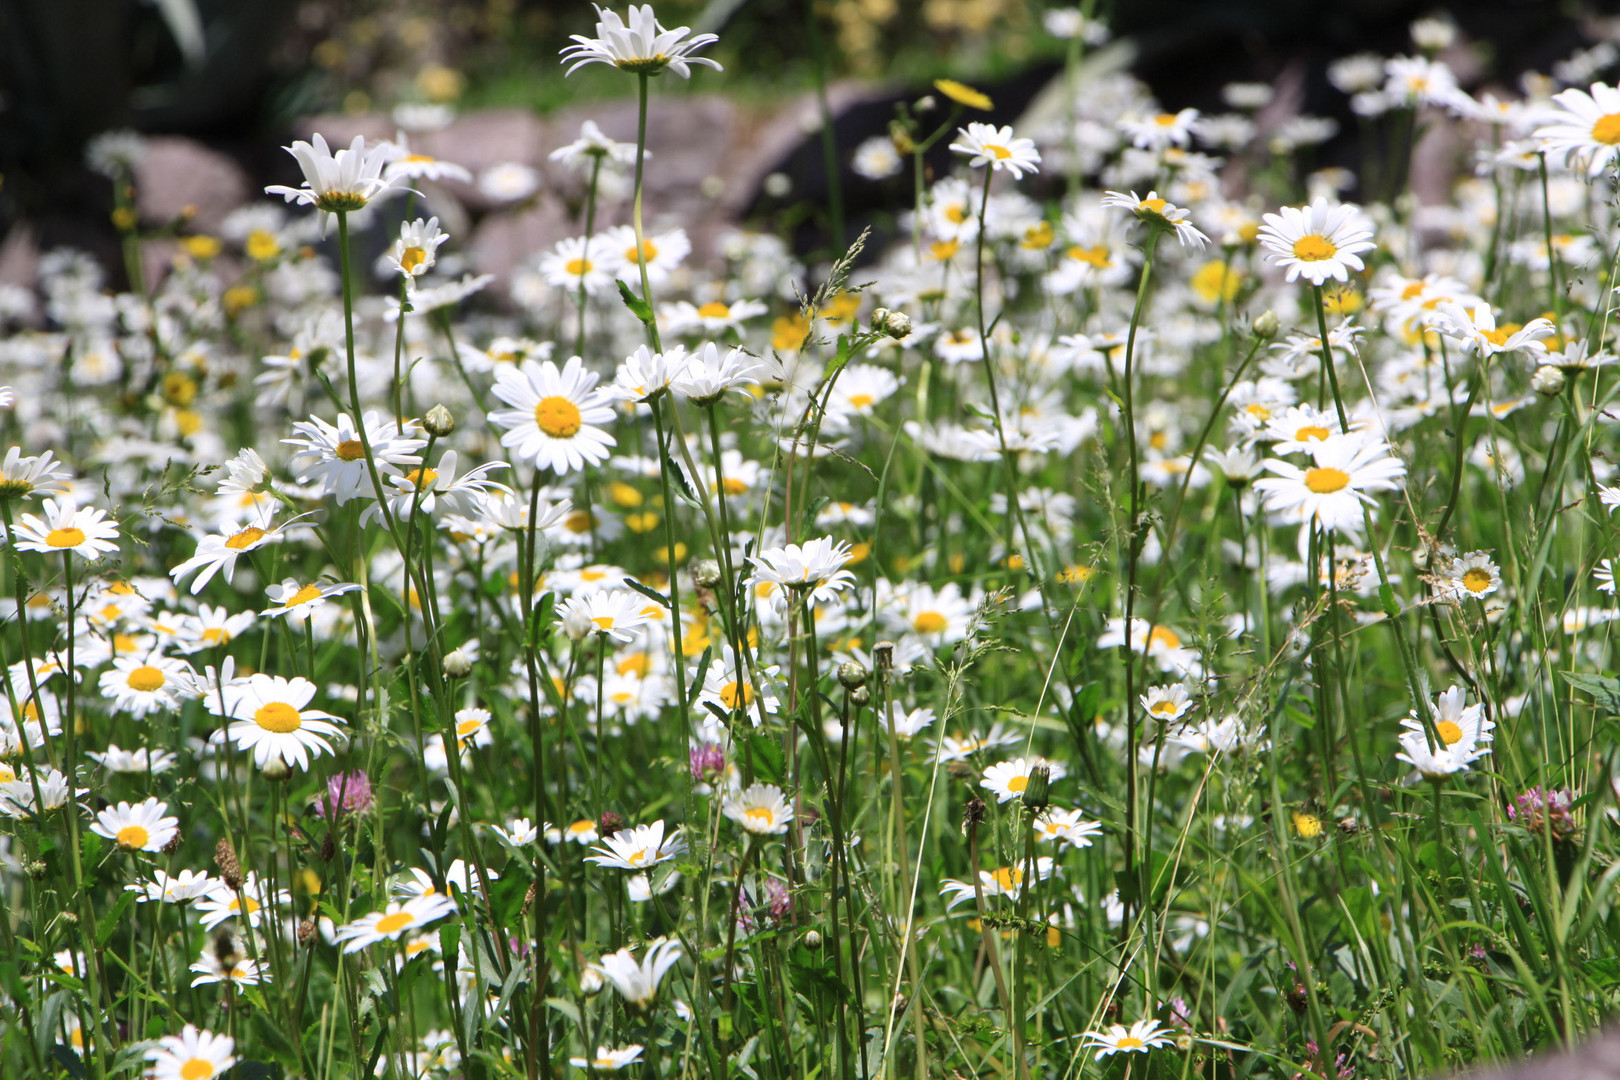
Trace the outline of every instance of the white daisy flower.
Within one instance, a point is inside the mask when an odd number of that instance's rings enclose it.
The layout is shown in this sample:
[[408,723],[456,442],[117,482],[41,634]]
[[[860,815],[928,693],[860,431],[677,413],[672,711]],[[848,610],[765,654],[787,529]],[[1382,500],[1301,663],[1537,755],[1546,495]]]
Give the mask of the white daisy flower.
[[[1021,864],[1017,866],[1004,866],[992,871],[980,871],[978,890],[974,884],[953,879],[942,879],[940,893],[952,897],[947,905],[949,909],[964,901],[971,901],[980,889],[985,898],[1004,896],[1016,902],[1025,887],[1026,867]],[[1043,856],[1035,859],[1036,881],[1044,881],[1051,877],[1054,869],[1054,859]]]
[[249,871],[240,886],[240,894],[222,882],[217,883],[216,888],[195,902],[194,907],[205,929],[212,930],[228,919],[240,917],[245,913],[251,926],[258,926],[268,908],[273,910],[290,904],[291,894],[285,889],[272,894],[267,885],[259,881],[255,872]]
[[450,237],[439,228],[439,221],[436,216],[425,221],[420,218],[401,224],[400,234],[385,257],[387,264],[413,284],[415,279],[427,273],[436,264],[436,250]]
[[554,362],[524,361],[518,368],[504,367],[496,375],[494,394],[512,408],[491,413],[490,421],[508,430],[500,441],[539,469],[550,469],[560,476],[606,460],[616,439],[598,426],[614,419],[608,393],[597,387],[598,375],[585,369],[580,357],[571,357],[560,371]]
[[631,950],[627,948],[605,956],[597,963],[590,966],[600,977],[614,986],[629,1007],[638,1010],[649,1008],[656,999],[659,984],[666,973],[684,955],[680,941],[659,938],[649,944],[639,963]]
[[1481,599],[1497,591],[1501,585],[1500,571],[1488,553],[1484,551],[1473,551],[1451,560],[1442,583],[1453,596],[1460,599]]
[[657,22],[652,6],[631,4],[628,25],[617,13],[595,5],[598,15],[595,37],[570,35],[573,44],[562,49],[563,62],[570,64],[567,75],[592,62],[608,64],[636,74],[655,76],[667,69],[684,78],[690,78],[690,65],[699,64],[721,71],[721,66],[711,59],[692,55],[696,50],[714,43],[719,37],[710,33],[698,34],[686,40],[690,30],[686,26],[667,30]]
[[22,514],[14,530],[13,543],[18,550],[54,554],[60,552],[71,552],[91,561],[97,560],[100,555],[117,551],[118,526],[100,509],[78,508],[72,497],[64,495],[61,499],[45,499],[42,510],[43,517],[32,514]]
[[1103,830],[1100,822],[1086,819],[1079,809],[1064,809],[1049,807],[1036,816],[1033,825],[1036,839],[1043,842],[1056,842],[1077,848],[1091,847],[1093,836],[1100,835]]
[[665,837],[665,823],[661,819],[652,823],[621,830],[605,838],[586,860],[600,865],[634,871],[643,871],[656,864],[673,858],[687,849],[679,827]]
[[357,135],[349,147],[332,153],[322,135],[317,133],[310,144],[300,140],[284,148],[296,159],[304,175],[304,182],[298,189],[278,184],[266,187],[265,194],[282,195],[288,203],[315,206],[319,212],[321,234],[325,235],[331,212],[360,210],[393,183],[383,177],[383,169],[397,155],[397,148],[385,142],[367,146],[364,136]]
[[177,834],[179,819],[167,816],[168,805],[152,796],[137,804],[122,802],[101,811],[90,828],[91,832],[112,840],[122,849],[130,851],[161,852]]
[[274,758],[289,767],[308,768],[310,758],[334,751],[328,738],[344,738],[339,718],[323,711],[304,708],[316,693],[316,685],[300,677],[290,679],[262,674],[255,674],[227,685],[224,690],[226,714],[233,720],[224,731],[225,737],[241,749],[252,752],[255,765],[262,769]]
[[1283,207],[1277,213],[1264,215],[1258,238],[1269,261],[1285,270],[1287,280],[1291,282],[1303,277],[1313,285],[1320,286],[1327,280],[1347,281],[1349,272],[1365,269],[1359,254],[1375,249],[1373,225],[1357,206],[1349,204],[1330,205],[1325,199],[1318,198],[1305,207]]
[[980,122],[970,122],[966,127],[958,130],[958,141],[951,143],[949,149],[969,157],[969,165],[976,168],[988,164],[995,171],[1007,170],[1017,181],[1026,172],[1037,173],[1041,156],[1032,139],[1016,137],[1011,126],[1000,127]]
[[[318,482],[324,494],[332,495],[340,507],[356,497],[377,498],[365,457],[365,445],[369,443],[379,477],[385,478],[421,463],[416,451],[427,445],[427,440],[402,433],[394,420],[371,411],[362,415],[365,441],[349,414],[340,414],[335,426],[317,417],[293,425],[294,438],[282,439],[282,443],[299,449],[288,461],[288,468],[301,483]],[[415,431],[414,421],[407,421],[406,429]]]
[[1149,1019],[1136,1021],[1127,1029],[1124,1025],[1114,1024],[1105,1031],[1089,1031],[1084,1034],[1083,1048],[1096,1050],[1096,1060],[1101,1060],[1115,1053],[1146,1053],[1151,1049],[1170,1043],[1174,1037],[1171,1029],[1161,1028],[1156,1021]]
[[1101,201],[1101,206],[1123,208],[1151,227],[1174,232],[1180,245],[1202,249],[1208,242],[1208,237],[1190,223],[1188,210],[1173,205],[1158,196],[1157,191],[1150,191],[1146,197],[1139,198],[1134,191],[1127,193],[1107,191]]
[[99,687],[103,695],[113,700],[114,708],[137,718],[143,718],[155,712],[175,710],[186,693],[183,677],[193,673],[185,662],[154,654],[146,657],[116,657],[113,661],[113,668],[100,676]]
[[124,890],[136,893],[137,903],[157,901],[168,903],[182,903],[202,897],[217,889],[221,883],[204,872],[183,870],[177,875],[172,876],[160,869],[153,868],[151,881],[126,885]]
[[1558,108],[1546,116],[1551,122],[1535,130],[1534,136],[1548,155],[1562,154],[1566,163],[1575,163],[1585,168],[1589,176],[1595,178],[1620,155],[1620,90],[1599,81],[1585,91],[1572,87],[1552,96]]
[[1048,782],[1054,782],[1066,776],[1067,770],[1063,764],[1040,758],[1020,758],[990,765],[984,772],[979,786],[995,794],[999,803],[1005,803],[1020,798],[1028,787],[1032,773],[1039,767],[1045,767],[1048,771]]
[[774,785],[756,783],[743,791],[726,799],[722,806],[723,815],[739,823],[748,833],[760,835],[771,835],[784,833],[794,817],[780,788]]
[[414,931],[456,912],[456,903],[449,896],[415,896],[401,903],[390,903],[384,911],[370,913],[337,929],[334,935],[334,943],[343,943],[343,952],[352,953],[385,940],[396,941],[404,934]]
[[212,1080],[223,1075],[232,1068],[238,1059],[234,1053],[234,1039],[227,1035],[217,1034],[186,1024],[179,1036],[164,1036],[146,1050],[144,1056],[150,1063],[146,1075],[147,1080]]
[[648,608],[655,605],[654,601],[629,589],[598,589],[563,601],[556,609],[557,619],[567,626],[570,619],[578,619],[589,625],[598,634],[626,644],[633,642],[641,628],[647,625],[649,620]]
[[1391,454],[1391,448],[1381,440],[1343,434],[1311,446],[1312,465],[1304,468],[1278,460],[1266,460],[1265,468],[1277,475],[1256,480],[1253,487],[1263,495],[1268,510],[1296,523],[1316,522],[1320,527],[1338,532],[1358,533],[1363,522],[1362,504],[1372,505],[1371,492],[1397,489],[1406,472],[1405,465]]

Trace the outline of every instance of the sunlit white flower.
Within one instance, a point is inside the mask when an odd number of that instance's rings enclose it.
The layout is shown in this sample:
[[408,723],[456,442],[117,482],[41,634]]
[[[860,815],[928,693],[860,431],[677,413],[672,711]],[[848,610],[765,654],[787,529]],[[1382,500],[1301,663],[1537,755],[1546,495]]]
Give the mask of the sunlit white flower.
[[513,408],[492,412],[490,421],[508,430],[500,441],[523,459],[531,461],[537,469],[550,469],[559,476],[604,461],[616,440],[600,426],[613,420],[609,394],[597,387],[598,375],[585,369],[582,359],[572,356],[561,370],[550,359],[541,364],[528,359],[516,368],[504,365],[495,378],[494,395]]
[[140,803],[134,804],[122,802],[101,811],[93,824],[89,826],[91,832],[114,841],[121,849],[132,851],[160,852],[177,836],[179,819],[167,815],[168,805],[152,796]]
[[1269,261],[1285,270],[1288,282],[1302,277],[1318,287],[1328,280],[1347,281],[1349,272],[1365,269],[1359,254],[1375,249],[1372,224],[1357,206],[1349,204],[1332,205],[1319,197],[1306,207],[1282,207],[1277,213],[1264,215],[1258,238]]
[[282,195],[287,202],[315,206],[320,213],[321,230],[324,235],[331,213],[360,210],[393,183],[384,177],[383,170],[398,152],[389,143],[375,143],[368,147],[363,136],[357,135],[349,147],[332,153],[322,135],[316,133],[312,142],[296,141],[286,149],[297,161],[304,175],[304,183],[298,188],[275,184],[264,189],[267,194]]
[[[1025,887],[1026,867],[1021,863],[1017,866],[1004,866],[992,871],[980,871],[978,890],[974,884],[953,879],[942,879],[940,893],[951,897],[946,908],[951,908],[964,901],[974,900],[977,891],[981,891],[985,898],[1004,896],[1016,901]],[[1054,869],[1054,860],[1043,855],[1035,860],[1036,880],[1043,881],[1049,879]]]
[[1107,191],[1101,201],[1102,206],[1121,208],[1130,212],[1152,229],[1160,229],[1174,232],[1181,246],[1202,249],[1208,242],[1208,237],[1191,224],[1189,212],[1159,197],[1156,191],[1150,191],[1146,197],[1139,198],[1134,191],[1127,193]]
[[338,928],[334,934],[334,941],[343,944],[344,953],[352,953],[385,940],[396,941],[403,935],[421,928],[454,913],[456,909],[455,901],[446,895],[414,897],[401,903],[390,903],[384,911],[370,913]]
[[970,122],[966,127],[958,130],[957,141],[949,145],[951,150],[969,157],[969,165],[976,168],[988,164],[995,171],[1007,170],[1015,180],[1021,179],[1025,172],[1037,173],[1041,156],[1032,139],[1015,136],[1011,126],[998,127],[980,122]]
[[1557,332],[1550,320],[1540,316],[1521,326],[1497,326],[1495,314],[1489,303],[1482,303],[1467,309],[1457,302],[1447,301],[1439,305],[1436,329],[1459,343],[1465,352],[1486,357],[1522,349],[1537,354],[1545,352],[1544,340]]
[[639,1010],[649,1008],[655,1001],[659,984],[664,976],[683,955],[682,946],[678,941],[660,938],[649,944],[639,963],[632,951],[626,948],[605,956],[590,967],[614,986],[629,1007]]
[[409,222],[402,223],[399,236],[389,250],[386,257],[389,266],[412,282],[432,269],[436,262],[436,251],[449,237],[439,227],[438,217],[434,217],[425,221],[419,218]]
[[119,530],[116,522],[108,519],[106,512],[92,508],[78,508],[72,497],[64,496],[59,499],[46,499],[42,508],[42,515],[22,514],[14,530],[13,542],[18,550],[53,554],[71,552],[93,562],[102,554],[118,551]]
[[586,859],[599,865],[635,871],[643,871],[656,864],[673,858],[686,850],[686,844],[678,828],[666,837],[663,819],[652,823],[621,830],[607,837]]
[[722,805],[722,814],[738,823],[749,833],[761,835],[784,834],[793,818],[793,813],[786,801],[780,788],[774,785],[756,783],[741,792],[727,798]]
[[1432,732],[1414,715],[1402,720],[1402,731],[1398,738],[1401,750],[1395,757],[1412,765],[1423,779],[1437,780],[1465,770],[1471,763],[1489,753],[1495,724],[1485,717],[1482,703],[1464,706],[1466,695],[1462,687],[1454,685],[1437,697],[1432,707]]
[[1263,494],[1267,509],[1289,521],[1302,522],[1313,521],[1325,529],[1341,532],[1358,532],[1363,522],[1362,505],[1373,505],[1371,492],[1397,489],[1406,471],[1404,463],[1390,453],[1390,447],[1381,440],[1343,434],[1311,446],[1312,465],[1302,468],[1286,461],[1266,460],[1265,467],[1276,475],[1255,481],[1254,487]]
[[1079,809],[1064,809],[1050,807],[1037,814],[1032,825],[1037,840],[1044,842],[1057,842],[1072,847],[1080,848],[1092,846],[1092,839],[1103,831],[1101,822],[1086,819]]
[[223,690],[226,712],[233,720],[225,730],[226,737],[241,749],[251,751],[255,765],[262,769],[272,760],[279,760],[289,767],[308,768],[310,758],[333,752],[329,738],[343,739],[344,734],[336,716],[323,711],[304,708],[316,693],[317,686],[305,679],[255,674],[226,686]]
[[1096,1050],[1096,1060],[1101,1060],[1115,1053],[1146,1053],[1151,1049],[1170,1043],[1173,1039],[1173,1030],[1161,1027],[1156,1021],[1149,1019],[1136,1021],[1128,1028],[1118,1024],[1112,1025],[1105,1031],[1089,1031],[1084,1034],[1084,1048]]
[[1549,123],[1536,129],[1534,136],[1548,155],[1562,154],[1566,162],[1572,162],[1583,166],[1590,177],[1596,177],[1620,155],[1620,89],[1598,82],[1585,91],[1570,87],[1552,97],[1558,109],[1548,114]]
[[684,78],[690,78],[689,64],[700,64],[722,71],[721,65],[710,59],[692,55],[694,51],[714,43],[719,37],[710,33],[698,34],[684,41],[690,31],[688,27],[665,29],[656,20],[652,6],[631,4],[628,25],[617,13],[595,5],[598,15],[594,38],[576,34],[570,36],[573,43],[562,50],[563,63],[571,63],[567,75],[588,64],[603,63],[637,74],[655,76],[667,69]]
[[224,1075],[237,1061],[234,1039],[227,1035],[217,1034],[186,1024],[179,1036],[164,1036],[143,1052],[149,1064],[146,1074],[147,1080],[213,1080]]

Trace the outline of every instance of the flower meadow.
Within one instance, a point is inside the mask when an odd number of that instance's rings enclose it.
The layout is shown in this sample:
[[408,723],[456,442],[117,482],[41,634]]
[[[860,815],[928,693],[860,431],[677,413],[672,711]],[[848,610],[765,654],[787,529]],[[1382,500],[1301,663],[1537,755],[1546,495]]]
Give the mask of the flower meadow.
[[[498,283],[473,272],[439,209],[466,170],[393,141],[293,142],[302,184],[273,186],[211,233],[137,219],[130,182],[142,139],[115,131],[92,141],[87,159],[113,183],[129,290],[81,251],[48,251],[32,287],[3,286],[0,641],[0,1073],[8,1077],[642,1077],[1413,1078],[1578,1043],[1613,1011],[1620,986],[1615,738],[1616,272],[1620,262],[1620,91],[1601,81],[1620,53],[1602,43],[1508,90],[1465,92],[1441,57],[1456,29],[1422,20],[1404,57],[1348,56],[1327,72],[1362,122],[1363,169],[1310,168],[1332,121],[1269,114],[1270,86],[1227,85],[1225,114],[1179,109],[1098,56],[1109,32],[1089,11],[1048,11],[1046,29],[1069,44],[1056,106],[1011,126],[988,122],[989,95],[952,79],[899,106],[888,136],[843,149],[857,182],[909,193],[894,228],[803,259],[771,232],[733,230],[705,265],[682,226],[644,198],[647,99],[677,79],[723,83],[710,35],[662,26],[649,6],[600,11],[547,77],[606,64],[641,102],[638,141],[614,141],[592,123],[551,155],[573,175],[577,230]],[[1406,177],[1414,143],[1443,130],[1460,158],[1448,201],[1423,201]]]

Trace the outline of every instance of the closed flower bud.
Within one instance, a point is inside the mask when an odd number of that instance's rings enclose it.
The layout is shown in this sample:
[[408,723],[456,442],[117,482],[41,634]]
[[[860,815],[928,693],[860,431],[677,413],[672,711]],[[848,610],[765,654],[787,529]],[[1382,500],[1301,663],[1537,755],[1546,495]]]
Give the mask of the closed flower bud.
[[449,678],[456,679],[466,678],[471,672],[473,668],[473,664],[470,658],[460,649],[451,651],[443,657],[441,666],[444,675]]
[[1532,388],[1537,394],[1547,397],[1556,397],[1564,390],[1566,383],[1566,375],[1562,368],[1551,365],[1543,365],[1536,368],[1532,377]]
[[867,679],[867,672],[864,666],[853,660],[840,665],[837,671],[837,676],[840,683],[845,689],[852,690],[864,686]]
[[1049,803],[1048,797],[1050,778],[1050,766],[1040,763],[1030,770],[1025,788],[1021,795],[1021,804],[1033,814],[1045,810]]
[[582,993],[587,996],[593,996],[599,993],[605,985],[602,976],[593,968],[588,967],[580,973],[580,988]]
[[1261,340],[1268,340],[1276,336],[1280,328],[1280,320],[1278,316],[1273,310],[1267,309],[1254,320],[1252,328],[1255,337]]
[[440,438],[448,436],[454,431],[455,425],[454,417],[443,404],[437,404],[428,411],[422,422],[424,428],[432,435]]
[[290,779],[291,769],[281,757],[277,756],[267,760],[261,768],[261,774],[268,780],[274,782],[282,782]]
[[716,560],[706,559],[695,563],[692,568],[692,575],[695,583],[698,587],[711,589],[717,586],[722,580],[722,572],[719,564]]
[[821,947],[823,939],[821,933],[813,928],[805,932],[801,940],[807,949],[816,950]]
[[858,708],[867,706],[870,701],[870,691],[866,686],[853,688],[849,693],[849,699],[852,705]]

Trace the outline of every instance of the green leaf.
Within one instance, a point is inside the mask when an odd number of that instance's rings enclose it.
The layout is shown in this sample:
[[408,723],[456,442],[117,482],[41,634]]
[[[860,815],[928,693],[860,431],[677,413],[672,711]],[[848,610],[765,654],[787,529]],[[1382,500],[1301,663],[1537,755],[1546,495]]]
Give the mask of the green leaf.
[[786,773],[785,761],[782,747],[778,741],[755,732],[750,734],[745,744],[746,759],[752,767],[756,777],[770,783],[779,785],[783,783]]
[[689,711],[701,692],[710,666],[713,653],[713,644],[707,646],[696,669],[697,673],[688,689],[687,706]]
[[1571,685],[1590,694],[1599,708],[1610,715],[1620,715],[1620,680],[1610,677],[1560,671],[1559,675]]
[[623,582],[633,590],[655,601],[668,611],[672,606],[669,597],[631,577],[626,577]]
[[97,922],[95,942],[98,948],[105,946],[123,923],[127,914],[134,904],[134,893],[125,891],[121,893],[113,908],[109,911]]
[[645,325],[652,326],[655,320],[652,310],[648,304],[633,293],[625,282],[619,280],[617,284],[622,299],[626,307]]

